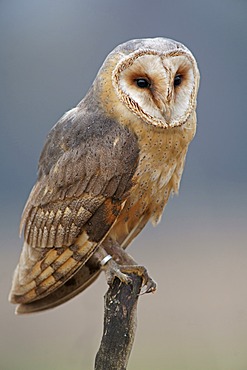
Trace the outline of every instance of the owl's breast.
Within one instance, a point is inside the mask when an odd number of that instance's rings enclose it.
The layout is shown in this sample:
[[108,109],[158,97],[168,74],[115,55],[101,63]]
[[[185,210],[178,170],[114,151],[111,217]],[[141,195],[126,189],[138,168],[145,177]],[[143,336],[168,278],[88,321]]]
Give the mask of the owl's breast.
[[172,187],[170,183],[179,161],[182,150],[180,140],[174,136],[169,135],[165,132],[164,136],[158,137],[154,133],[151,137],[147,137],[146,143],[141,143],[140,157],[139,164],[133,179],[134,186],[126,205],[130,210],[135,208],[135,217],[139,218],[144,212],[149,212],[151,217],[160,210],[161,213],[165,204],[167,201]]
[[139,164],[135,173],[133,181],[136,185],[131,197],[143,203],[144,208],[148,207],[152,215],[157,211],[157,207],[162,210],[167,201],[171,191],[178,192],[179,184],[183,169],[186,154],[188,146],[194,135],[193,125],[194,121],[192,118],[185,127],[159,130],[149,127],[145,133],[141,132],[137,132],[140,149],[140,155]]
[[164,208],[168,200],[171,193],[178,191],[188,145],[193,136],[191,130],[179,128],[168,130],[154,130],[148,128],[148,130],[137,133],[140,151],[139,162],[133,178],[133,185],[124,207],[120,214],[111,234],[121,243],[129,234],[141,229],[150,218],[154,225],[159,222]]

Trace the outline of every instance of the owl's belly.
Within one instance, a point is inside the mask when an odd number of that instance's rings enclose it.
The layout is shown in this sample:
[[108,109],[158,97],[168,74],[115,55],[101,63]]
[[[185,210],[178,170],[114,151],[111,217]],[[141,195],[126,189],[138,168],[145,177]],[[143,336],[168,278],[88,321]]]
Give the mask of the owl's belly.
[[130,190],[130,194],[109,236],[125,248],[131,241],[142,229],[150,218],[155,225],[159,221],[170,194],[173,189],[174,181],[174,176],[176,177],[177,160],[173,163],[164,163],[155,161],[156,163],[149,162],[147,163],[141,162],[136,175],[134,178],[135,183],[134,187]]

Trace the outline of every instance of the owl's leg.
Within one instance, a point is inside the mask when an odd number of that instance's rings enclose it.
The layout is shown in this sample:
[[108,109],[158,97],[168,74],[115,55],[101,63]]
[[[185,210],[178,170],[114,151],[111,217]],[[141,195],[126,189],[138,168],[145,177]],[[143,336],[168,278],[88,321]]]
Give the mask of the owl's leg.
[[153,280],[149,275],[145,267],[137,264],[133,258],[120,247],[117,243],[108,241],[108,243],[104,243],[103,247],[99,247],[96,253],[94,254],[94,258],[96,258],[104,271],[105,271],[108,284],[110,285],[113,281],[115,277],[119,278],[123,282],[127,284],[131,283],[131,278],[127,275],[132,273],[142,277],[143,283],[141,294],[153,292],[156,290],[156,284]]

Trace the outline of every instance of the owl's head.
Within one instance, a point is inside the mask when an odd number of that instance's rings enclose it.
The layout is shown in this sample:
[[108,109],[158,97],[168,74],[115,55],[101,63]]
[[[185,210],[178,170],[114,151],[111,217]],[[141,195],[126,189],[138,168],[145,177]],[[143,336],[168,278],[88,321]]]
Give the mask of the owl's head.
[[194,110],[196,106],[196,99],[199,82],[199,73],[196,61],[191,52],[182,44],[172,40],[163,38],[148,39],[132,40],[120,45],[109,54],[105,65],[109,66],[109,62],[113,67],[111,73],[111,82],[118,99],[132,112],[147,123],[162,128],[174,127],[183,125]]

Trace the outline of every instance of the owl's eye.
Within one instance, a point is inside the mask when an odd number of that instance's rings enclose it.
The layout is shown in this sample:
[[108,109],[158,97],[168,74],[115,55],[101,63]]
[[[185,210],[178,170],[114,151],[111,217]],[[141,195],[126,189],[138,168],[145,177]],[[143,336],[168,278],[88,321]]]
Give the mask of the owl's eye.
[[182,81],[182,75],[179,75],[179,74],[175,76],[174,81],[174,87],[176,87],[180,85]]
[[136,84],[139,88],[148,88],[150,85],[150,83],[147,79],[143,78],[139,78],[135,80]]

